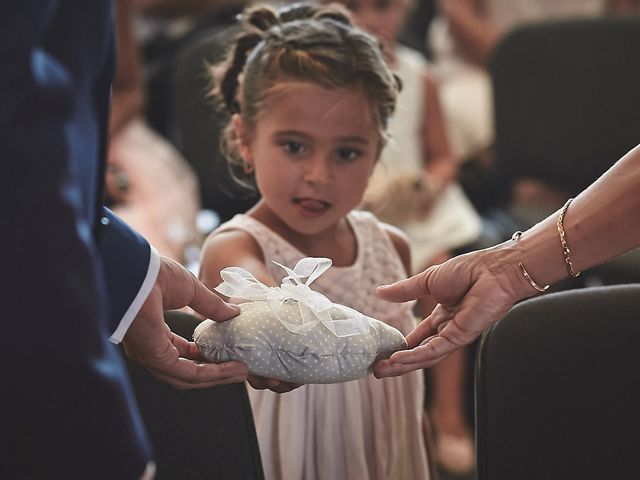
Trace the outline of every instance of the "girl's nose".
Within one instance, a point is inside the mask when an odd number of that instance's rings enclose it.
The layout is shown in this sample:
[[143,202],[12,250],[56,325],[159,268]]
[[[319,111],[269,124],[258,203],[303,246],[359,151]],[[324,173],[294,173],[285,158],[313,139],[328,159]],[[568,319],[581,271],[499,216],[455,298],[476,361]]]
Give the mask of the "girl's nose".
[[329,183],[331,175],[329,162],[322,155],[315,155],[307,160],[309,161],[305,162],[305,168],[303,174],[303,180],[310,183],[319,184]]

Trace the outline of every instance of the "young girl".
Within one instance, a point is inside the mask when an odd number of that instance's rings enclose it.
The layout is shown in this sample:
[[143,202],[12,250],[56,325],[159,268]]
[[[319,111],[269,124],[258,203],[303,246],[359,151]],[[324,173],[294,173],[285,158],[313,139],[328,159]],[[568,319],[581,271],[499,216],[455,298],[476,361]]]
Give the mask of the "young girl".
[[[348,18],[340,10],[297,5],[275,12],[267,8],[256,8],[244,14],[245,29],[218,74],[219,94],[231,116],[225,148],[231,162],[240,162],[243,171],[254,180],[262,198],[246,215],[238,215],[211,234],[203,250],[201,278],[210,288],[220,284],[219,270],[228,266],[242,266],[266,284],[279,285],[283,274],[273,260],[290,267],[305,256],[329,257],[335,265],[314,283],[314,288],[331,299],[395,326],[406,334],[413,328],[411,305],[398,306],[378,299],[375,287],[406,277],[410,261],[407,243],[398,231],[377,221],[371,214],[351,210],[359,204],[386,138],[386,126],[395,104],[399,84],[388,69],[374,38],[350,26]],[[420,371],[406,376],[377,380],[372,375],[360,380],[338,384],[302,386],[282,396],[267,390],[250,392],[265,474],[268,479],[429,479],[422,424],[423,381]],[[262,385],[274,386],[267,379]]]

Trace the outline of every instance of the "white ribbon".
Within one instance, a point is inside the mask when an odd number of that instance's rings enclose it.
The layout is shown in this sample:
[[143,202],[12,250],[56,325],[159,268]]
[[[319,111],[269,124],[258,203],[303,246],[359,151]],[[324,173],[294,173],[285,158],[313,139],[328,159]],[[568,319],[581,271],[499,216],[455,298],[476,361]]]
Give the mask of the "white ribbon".
[[[283,279],[280,287],[270,287],[262,283],[246,270],[238,267],[229,267],[221,270],[220,274],[223,282],[214,289],[225,296],[252,301],[266,301],[273,315],[292,333],[301,334],[321,323],[337,337],[343,337],[369,333],[370,327],[368,317],[346,306],[334,303],[320,293],[311,289],[309,285],[331,267],[332,261],[327,258],[320,258],[308,257],[300,260],[292,270],[274,261],[289,274]],[[286,302],[296,302],[298,306],[300,315],[298,321],[294,321],[281,315],[281,306]],[[341,319],[332,319],[330,312],[333,308],[339,309],[345,317]]]

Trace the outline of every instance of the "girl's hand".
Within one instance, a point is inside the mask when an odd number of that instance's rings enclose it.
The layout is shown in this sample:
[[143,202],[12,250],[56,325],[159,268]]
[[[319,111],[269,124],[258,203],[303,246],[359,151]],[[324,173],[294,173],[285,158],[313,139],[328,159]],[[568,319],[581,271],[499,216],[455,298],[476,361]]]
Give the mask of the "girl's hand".
[[467,15],[472,15],[475,9],[473,0],[439,0],[439,6],[440,10],[443,15],[448,18],[453,18],[455,19]]
[[443,190],[440,186],[440,182],[435,178],[426,173],[416,180],[416,191],[414,207],[415,211],[414,220],[422,221],[427,219],[434,205],[437,201]]
[[255,375],[249,375],[247,380],[252,387],[257,390],[268,389],[276,393],[286,393],[297,388],[301,386],[301,384],[296,384],[282,381],[275,379],[268,378]]
[[377,218],[386,223],[397,226],[401,226],[411,221],[424,219],[433,204],[433,195],[428,181],[421,176],[417,177],[412,174],[402,174],[395,176],[384,185],[367,192],[360,208],[373,212]]

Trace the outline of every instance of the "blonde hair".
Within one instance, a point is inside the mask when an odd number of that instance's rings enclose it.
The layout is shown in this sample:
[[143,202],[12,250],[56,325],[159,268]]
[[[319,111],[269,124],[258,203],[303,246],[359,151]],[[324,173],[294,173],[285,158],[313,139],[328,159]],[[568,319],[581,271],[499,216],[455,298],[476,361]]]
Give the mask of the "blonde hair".
[[[224,61],[213,68],[214,87],[213,94],[229,117],[239,113],[248,129],[254,129],[258,115],[271,89],[279,80],[288,79],[307,81],[329,88],[341,88],[361,91],[370,102],[382,142],[386,142],[388,122],[395,108],[396,98],[400,88],[400,81],[389,69],[376,39],[353,26],[346,10],[339,6],[318,6],[307,4],[295,4],[276,10],[264,6],[247,9],[241,16],[241,31]],[[242,161],[238,149],[238,137],[229,121],[221,140],[221,148],[227,159],[233,175],[242,181]]]

